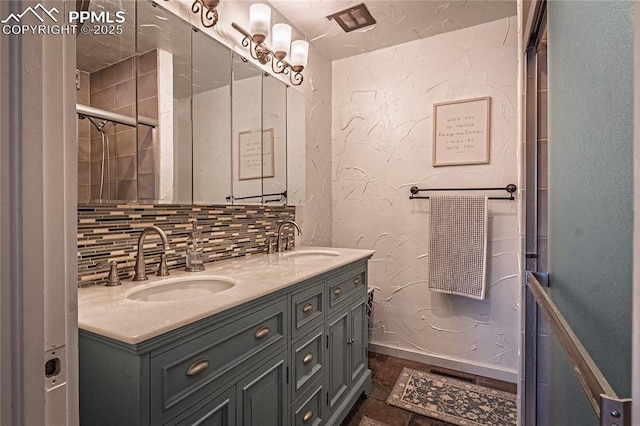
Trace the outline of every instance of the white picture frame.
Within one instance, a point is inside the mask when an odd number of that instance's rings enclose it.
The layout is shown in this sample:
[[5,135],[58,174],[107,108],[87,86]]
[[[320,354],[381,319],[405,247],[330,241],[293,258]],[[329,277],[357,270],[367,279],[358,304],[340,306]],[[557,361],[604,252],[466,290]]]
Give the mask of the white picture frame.
[[432,163],[434,167],[443,166],[486,164],[490,162],[490,136],[491,102],[490,96],[477,98],[437,103],[433,104],[433,154]]
[[262,138],[260,138],[260,131],[243,131],[238,133],[238,180],[246,180],[268,178],[274,177],[275,173],[274,166],[274,129],[270,128],[262,130]]

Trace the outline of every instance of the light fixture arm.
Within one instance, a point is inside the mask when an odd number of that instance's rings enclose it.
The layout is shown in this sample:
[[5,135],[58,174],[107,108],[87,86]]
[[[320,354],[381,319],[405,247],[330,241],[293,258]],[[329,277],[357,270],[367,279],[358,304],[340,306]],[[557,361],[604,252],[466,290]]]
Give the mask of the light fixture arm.
[[303,80],[302,71],[302,67],[297,67],[292,65],[283,59],[278,59],[270,48],[263,42],[256,42],[251,34],[234,22],[233,21],[232,27],[244,36],[241,42],[242,46],[248,48],[253,59],[257,60],[263,65],[270,61],[273,72],[279,74],[289,75],[291,84],[297,86],[301,84]]
[[214,26],[217,24],[219,16],[217,9],[216,9],[219,3],[219,0],[195,0],[193,3],[191,8],[192,12],[197,14],[200,13],[201,23],[205,28],[209,28]]

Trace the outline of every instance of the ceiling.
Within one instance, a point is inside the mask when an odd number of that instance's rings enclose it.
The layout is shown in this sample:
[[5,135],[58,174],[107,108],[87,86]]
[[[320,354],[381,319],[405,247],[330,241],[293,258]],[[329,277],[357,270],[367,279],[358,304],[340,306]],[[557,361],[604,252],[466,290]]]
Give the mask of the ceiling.
[[[331,60],[335,60],[448,32],[516,15],[516,0],[416,0],[412,1],[400,0],[383,1],[379,0],[268,0],[272,5]],[[345,34],[336,22],[330,21],[325,17],[364,1],[377,23],[375,25]]]

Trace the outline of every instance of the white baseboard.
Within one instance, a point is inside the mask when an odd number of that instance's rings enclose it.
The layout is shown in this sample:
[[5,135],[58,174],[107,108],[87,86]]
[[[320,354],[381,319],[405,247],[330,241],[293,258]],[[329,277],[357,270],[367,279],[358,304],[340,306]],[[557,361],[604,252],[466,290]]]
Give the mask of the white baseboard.
[[518,371],[504,369],[483,365],[475,364],[463,361],[450,359],[444,357],[415,352],[410,350],[386,346],[381,344],[369,342],[368,347],[369,351],[382,354],[445,368],[513,383],[518,383]]

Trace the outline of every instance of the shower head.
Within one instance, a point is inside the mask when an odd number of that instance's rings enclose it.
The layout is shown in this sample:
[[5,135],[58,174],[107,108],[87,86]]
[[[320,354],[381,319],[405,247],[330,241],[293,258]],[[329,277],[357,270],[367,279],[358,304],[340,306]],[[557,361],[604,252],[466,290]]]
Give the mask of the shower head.
[[78,113],[78,117],[80,120],[87,119],[95,126],[98,131],[102,133],[105,131],[104,128],[108,122],[108,120],[104,120],[97,124],[93,117],[84,114]]

